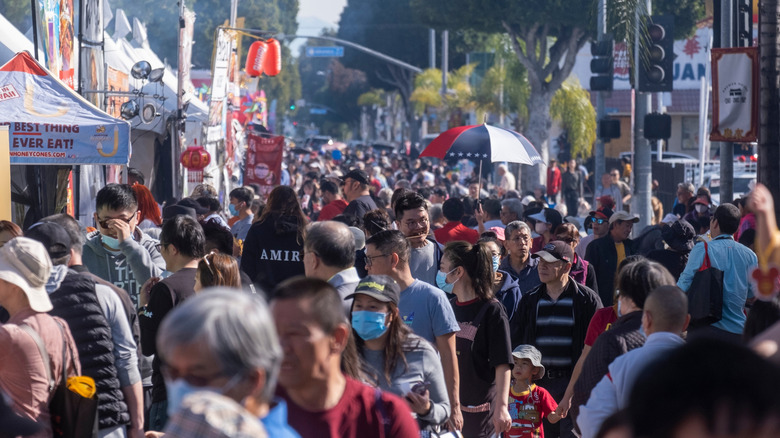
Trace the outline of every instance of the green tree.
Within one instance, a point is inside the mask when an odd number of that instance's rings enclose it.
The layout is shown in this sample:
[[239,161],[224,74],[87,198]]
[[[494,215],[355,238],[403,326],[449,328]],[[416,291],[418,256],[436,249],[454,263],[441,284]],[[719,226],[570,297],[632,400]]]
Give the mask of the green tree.
[[[509,0],[494,0],[488,3],[465,0],[411,0],[411,6],[422,23],[442,29],[468,29],[484,32],[494,32],[501,28],[509,37],[517,59],[526,69],[530,92],[526,105],[528,109],[528,124],[525,134],[537,146],[545,160],[549,154],[548,142],[551,125],[550,105],[554,95],[571,73],[578,52],[596,33],[594,17],[597,3],[593,0],[525,0],[520,8],[517,2]],[[703,4],[690,0],[659,0],[654,3],[657,11],[674,12],[678,35],[690,33],[694,30],[693,24],[704,15]],[[620,17],[623,21],[612,21],[610,25],[621,39],[621,25],[631,30],[636,28],[636,24],[629,24],[639,4],[639,0],[609,0],[610,17]],[[539,166],[533,166],[522,173],[526,185],[540,181]]]
[[556,92],[551,102],[550,113],[553,119],[560,122],[562,127],[566,132],[572,158],[590,156],[596,137],[596,113],[590,99],[590,93],[581,87],[578,81],[574,78],[570,78],[562,84],[561,88]]
[[442,72],[438,69],[427,69],[417,76],[415,80],[415,88],[409,100],[414,103],[415,110],[419,116],[423,114],[427,107],[435,107],[440,119],[448,121],[448,128],[463,124],[462,114],[476,108],[475,94],[469,82],[469,78],[475,69],[475,64],[467,64],[447,74],[448,82],[448,89],[444,96],[441,95],[442,83]]

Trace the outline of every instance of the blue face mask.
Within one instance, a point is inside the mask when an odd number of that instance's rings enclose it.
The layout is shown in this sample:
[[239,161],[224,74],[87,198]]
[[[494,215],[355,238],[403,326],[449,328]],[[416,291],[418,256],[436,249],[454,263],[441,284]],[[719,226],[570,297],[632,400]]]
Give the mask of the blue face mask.
[[386,314],[384,313],[368,311],[352,311],[352,326],[360,337],[364,340],[372,340],[377,338],[386,332],[387,328],[385,324]]
[[492,257],[493,273],[497,272],[501,261],[500,256],[496,255]]
[[639,332],[644,338],[648,338],[647,337],[646,333],[644,329],[644,325],[642,323],[640,326]]
[[229,204],[229,211],[232,216],[238,216],[239,214],[234,204]]
[[452,293],[455,281],[451,284],[446,282],[446,277],[451,273],[458,268],[456,268],[446,273],[440,270],[437,272],[436,281],[438,287],[442,290],[447,293]]
[[622,317],[621,302],[620,298],[619,300],[618,298],[617,305],[617,315],[618,317]]
[[203,387],[197,387],[192,385],[185,380],[181,378],[171,381],[165,379],[165,384],[167,392],[167,413],[169,418],[179,410],[183,401],[189,394],[200,391],[212,391],[223,395],[242,380],[242,375],[236,375],[221,388]]
[[102,234],[101,235],[101,239],[103,244],[108,247],[116,251],[118,251],[119,250],[120,242],[118,239]]

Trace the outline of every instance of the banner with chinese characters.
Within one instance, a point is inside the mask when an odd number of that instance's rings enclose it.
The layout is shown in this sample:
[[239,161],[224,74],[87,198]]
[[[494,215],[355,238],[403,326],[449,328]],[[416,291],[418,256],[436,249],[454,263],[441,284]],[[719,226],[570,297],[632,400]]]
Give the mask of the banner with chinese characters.
[[266,134],[260,134],[253,132],[249,132],[247,136],[248,148],[246,152],[244,182],[245,185],[255,183],[261,186],[259,196],[266,197],[281,181],[281,165],[283,157],[284,141],[284,136],[270,136]]
[[759,124],[759,100],[758,96],[759,82],[759,54],[757,46],[740,48],[712,49],[712,108],[713,106],[711,141],[738,142],[756,142]]

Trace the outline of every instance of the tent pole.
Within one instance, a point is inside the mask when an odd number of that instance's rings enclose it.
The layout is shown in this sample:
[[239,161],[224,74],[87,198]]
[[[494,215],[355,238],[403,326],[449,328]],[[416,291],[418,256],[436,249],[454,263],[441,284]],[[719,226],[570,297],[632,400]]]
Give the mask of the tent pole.
[[73,191],[74,213],[74,217],[78,220],[80,213],[80,195],[81,173],[81,165],[73,165]]
[[32,16],[31,15],[32,21],[32,34],[34,46],[34,52],[33,56],[36,61],[40,61],[38,58],[38,43],[37,20],[38,15],[36,10],[36,6],[37,0],[30,0]]

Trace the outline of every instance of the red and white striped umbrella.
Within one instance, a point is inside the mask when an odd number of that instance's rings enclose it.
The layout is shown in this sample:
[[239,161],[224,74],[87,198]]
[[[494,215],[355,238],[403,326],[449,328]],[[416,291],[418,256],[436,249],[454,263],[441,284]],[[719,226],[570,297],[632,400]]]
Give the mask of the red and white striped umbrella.
[[506,162],[534,165],[543,162],[541,156],[529,140],[517,132],[483,124],[452,128],[439,135],[421,152],[420,157],[433,157],[441,159],[467,159],[475,161]]

